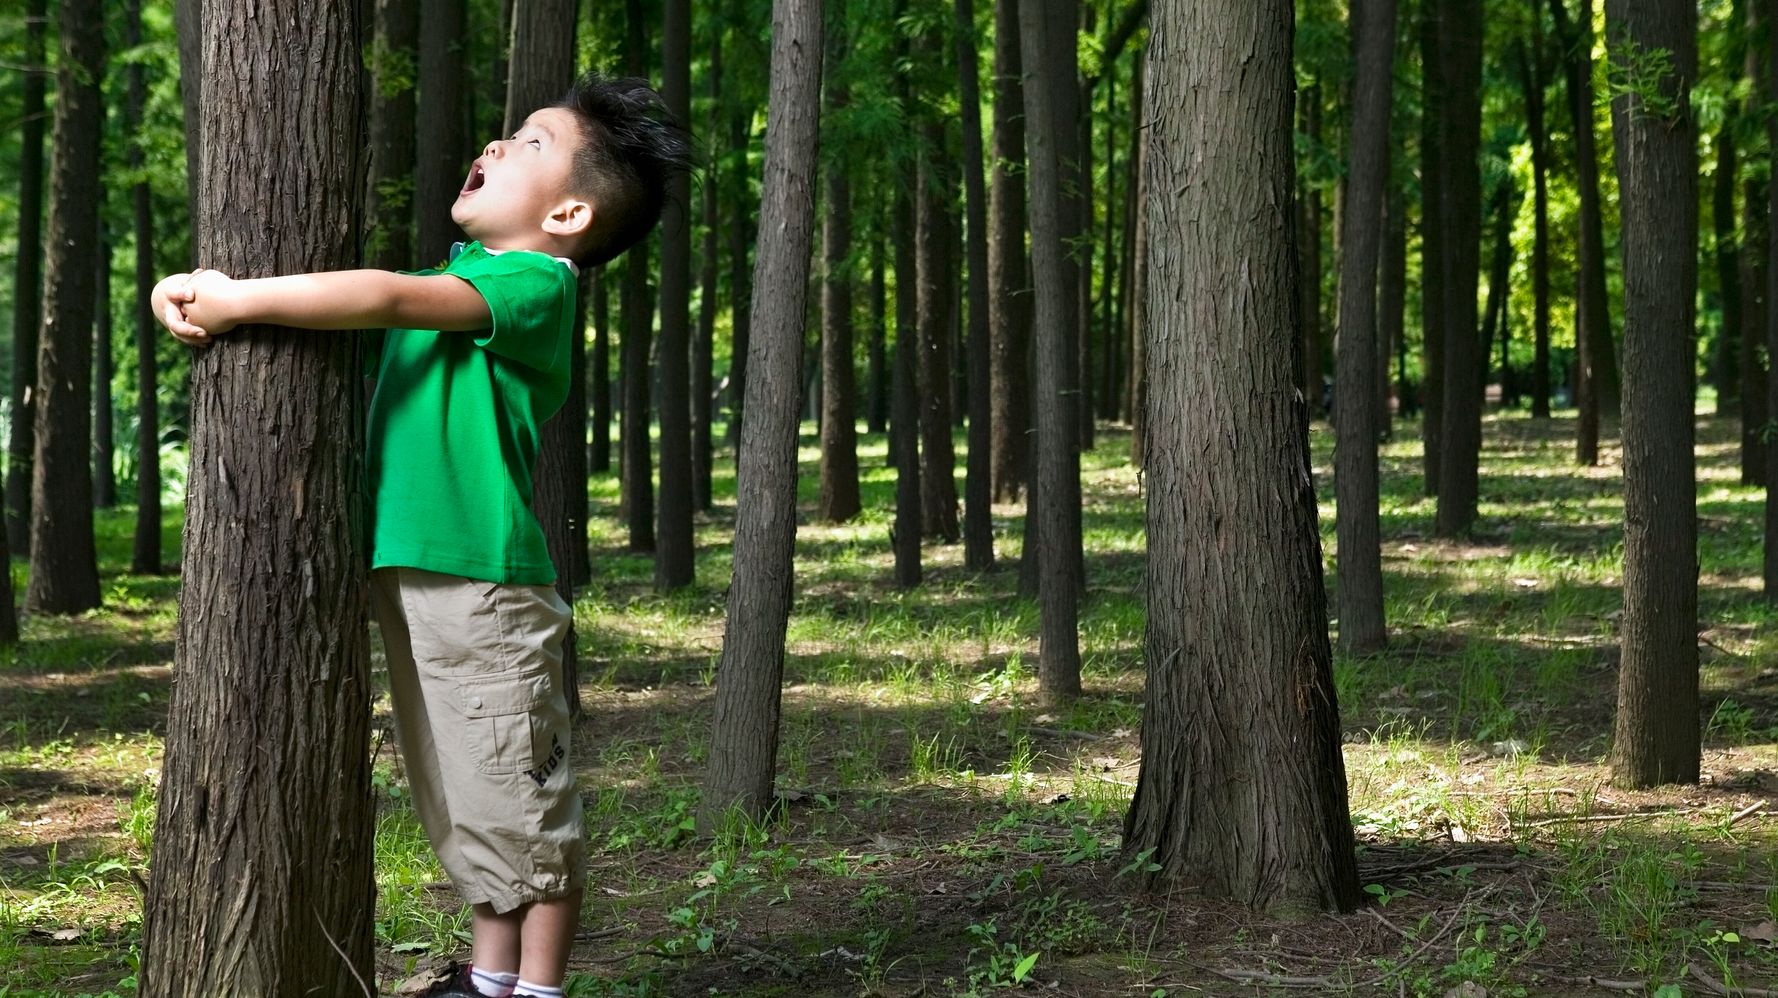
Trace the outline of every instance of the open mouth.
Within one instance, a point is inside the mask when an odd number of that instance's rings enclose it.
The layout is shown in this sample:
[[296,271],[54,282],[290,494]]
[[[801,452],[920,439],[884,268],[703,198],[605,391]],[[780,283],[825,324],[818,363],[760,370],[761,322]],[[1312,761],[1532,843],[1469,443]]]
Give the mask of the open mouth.
[[460,191],[460,196],[472,194],[480,189],[485,184],[485,173],[479,161],[472,165],[469,173]]

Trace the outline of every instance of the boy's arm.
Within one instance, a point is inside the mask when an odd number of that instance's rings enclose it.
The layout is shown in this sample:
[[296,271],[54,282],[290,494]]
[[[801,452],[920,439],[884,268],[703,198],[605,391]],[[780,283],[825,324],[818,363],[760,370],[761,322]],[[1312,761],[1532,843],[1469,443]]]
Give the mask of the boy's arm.
[[155,314],[179,339],[198,345],[241,324],[266,324],[318,329],[403,328],[466,331],[486,328],[492,322],[486,301],[470,283],[449,275],[407,275],[375,270],[355,270],[235,281],[213,270],[167,278],[155,291]]

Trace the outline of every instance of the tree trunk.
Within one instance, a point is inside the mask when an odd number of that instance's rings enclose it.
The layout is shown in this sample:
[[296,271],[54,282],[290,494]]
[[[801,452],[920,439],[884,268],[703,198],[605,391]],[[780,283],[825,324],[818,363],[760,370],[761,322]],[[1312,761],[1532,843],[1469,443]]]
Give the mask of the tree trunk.
[[1115,307],[1120,262],[1115,243],[1119,201],[1117,187],[1118,173],[1116,159],[1115,73],[1107,73],[1105,166],[1106,178],[1104,221],[1101,244],[1099,309],[1100,356],[1097,374],[1099,380],[1096,414],[1107,421],[1117,420],[1119,404],[1123,396],[1119,382],[1121,338],[1117,334]]
[[[830,522],[846,522],[860,513],[861,504],[856,439],[857,398],[853,360],[853,322],[852,273],[849,262],[852,244],[852,200],[848,164],[839,157],[830,157],[825,169],[826,205],[822,229],[824,268],[822,291],[820,479],[818,516]],[[829,79],[827,101],[830,113],[843,113],[851,101],[844,83]],[[835,31],[828,39],[827,63],[830,73],[844,56],[844,33]]]
[[[1720,327],[1711,369],[1713,383],[1717,391],[1717,408],[1720,413],[1740,408],[1739,342],[1742,325],[1742,296],[1736,223],[1735,194],[1737,182],[1738,160],[1734,130],[1738,109],[1731,105],[1714,141],[1717,155],[1713,174],[1712,195],[1713,245],[1720,300]],[[1747,479],[1747,469],[1743,460],[1743,479]]]
[[[1302,306],[1301,389],[1307,402],[1310,420],[1323,415],[1321,282],[1322,266],[1321,251],[1322,193],[1311,181],[1307,181],[1300,200],[1298,244],[1300,254]],[[1318,145],[1321,140],[1321,98],[1319,84],[1310,84],[1302,93],[1302,113],[1304,133],[1310,143]]]
[[1519,50],[1531,148],[1534,189],[1534,243],[1531,269],[1534,299],[1534,362],[1532,374],[1532,416],[1546,420],[1550,415],[1550,290],[1549,267],[1549,136],[1545,115],[1545,71],[1541,12],[1534,7],[1532,11],[1532,44],[1528,57],[1522,46]]
[[[415,265],[411,233],[413,225],[413,198],[416,158],[416,71],[420,5],[414,0],[374,0],[375,43],[365,57],[371,74],[369,130],[370,160],[366,200],[365,266],[388,270],[412,269]],[[428,148],[429,159],[436,150]]]
[[[92,454],[94,481],[93,501],[95,509],[111,509],[116,505],[115,448],[115,431],[113,413],[115,363],[113,353],[114,328],[111,312],[111,269],[113,250],[109,229],[101,217],[95,265],[95,279],[92,399],[94,437]],[[99,193],[99,212],[103,215],[105,194]]]
[[1090,402],[1080,394],[1091,389],[1089,336],[1082,282],[1083,271],[1090,271],[1090,242],[1082,239],[1091,229],[1090,145],[1081,140],[1082,109],[1078,43],[1082,6],[1079,0],[1047,0],[1047,47],[1044,58],[1034,58],[1029,51],[1022,52],[1021,63],[1028,73],[1044,77],[1052,89],[1050,103],[1054,117],[1053,139],[1060,173],[1058,218],[1063,250],[1064,308],[1068,355],[1061,374],[1074,398],[1073,414],[1079,433],[1079,447],[1092,448],[1093,436]]
[[738,441],[744,409],[751,313],[751,273],[747,251],[754,241],[753,214],[749,207],[750,198],[746,162],[752,136],[753,108],[738,101],[730,117],[730,146],[736,168],[733,179],[735,192],[729,231],[730,277],[732,341],[731,347],[729,436]]
[[1613,743],[1613,779],[1621,785],[1640,787],[1698,780],[1700,760],[1698,705],[1696,504],[1692,383],[1698,224],[1696,137],[1689,92],[1697,67],[1696,5],[1685,0],[1606,0],[1609,53],[1617,73],[1655,49],[1668,53],[1667,70],[1651,75],[1643,91],[1617,93],[1611,105],[1623,227],[1625,309],[1623,441],[1624,513],[1624,589],[1617,713]]
[[414,209],[418,232],[418,263],[429,267],[445,260],[459,232],[449,213],[466,175],[473,141],[466,135],[465,114],[466,109],[464,39],[466,35],[467,0],[426,0],[421,14],[419,47],[417,148],[428,151],[416,160]]
[[[1771,413],[1766,390],[1767,370],[1759,349],[1765,340],[1768,302],[1765,271],[1769,242],[1767,218],[1767,181],[1750,169],[1744,174],[1743,195],[1744,223],[1739,255],[1741,298],[1741,330],[1737,333],[1742,426],[1741,455],[1742,479],[1745,484],[1764,485],[1769,465],[1768,445],[1762,432]],[[1761,1],[1745,4],[1746,39],[1744,50],[1744,72],[1753,95],[1765,94],[1765,54],[1758,43],[1764,20]]]
[[[905,588],[920,584],[923,529],[921,467],[919,451],[920,407],[917,383],[919,366],[918,283],[916,200],[916,170],[909,153],[893,160],[894,186],[891,233],[896,280],[895,303],[896,340],[894,350],[893,400],[890,427],[890,459],[897,472],[895,513],[891,534],[897,585]],[[894,87],[902,109],[913,108],[907,70],[898,67]],[[907,65],[908,46],[905,40],[898,41],[899,65]],[[897,0],[894,17],[898,25],[906,11],[905,0]]]
[[955,0],[954,10],[962,111],[962,166],[966,205],[965,249],[967,280],[967,392],[968,426],[964,517],[965,567],[983,572],[995,566],[991,513],[992,489],[990,461],[993,434],[990,374],[987,204],[982,168],[983,152],[979,72],[973,0]]
[[1335,698],[1304,405],[1293,389],[1293,344],[1300,329],[1288,214],[1294,189],[1292,126],[1292,5],[1286,0],[1162,0],[1152,13],[1148,105],[1152,110],[1146,203],[1152,240],[1149,314],[1152,408],[1148,462],[1148,686],[1141,729],[1142,767],[1124,830],[1124,851],[1161,867],[1144,880],[1182,883],[1253,906],[1304,916],[1317,909],[1351,910],[1360,901]]
[[1442,37],[1442,0],[1421,0],[1420,41],[1422,81],[1421,152],[1421,231],[1422,375],[1420,384],[1423,485],[1426,496],[1437,496],[1441,472],[1443,415],[1446,243],[1441,216],[1444,169],[1441,145],[1443,132]]
[[[145,179],[132,186],[131,197],[135,249],[133,318],[137,362],[136,515],[131,572],[138,574],[161,574],[162,559],[157,348],[161,338],[151,315],[150,296],[156,279],[150,187]],[[134,170],[142,166],[142,151],[136,139],[143,127],[146,96],[144,73],[141,63],[132,63],[127,71],[126,129],[131,138],[128,162]],[[141,43],[141,0],[130,0],[127,9],[125,45],[132,50]],[[6,602],[0,616],[11,610],[9,579],[0,591]],[[0,618],[0,640],[4,640],[4,620]]]
[[1600,414],[1618,411],[1618,379],[1610,329],[1594,118],[1591,61],[1593,0],[1581,0],[1579,23],[1571,23],[1565,0],[1548,0],[1556,25],[1556,38],[1565,51],[1564,65],[1575,138],[1575,163],[1580,199],[1580,228],[1577,253],[1578,281],[1576,303],[1578,437],[1576,458],[1583,466],[1597,464]]
[[989,214],[988,267],[990,293],[992,473],[993,497],[998,501],[1018,501],[1027,479],[1026,459],[1029,451],[1030,407],[1028,371],[1030,317],[1024,177],[1015,172],[1024,159],[1025,125],[1022,104],[1022,75],[1017,22],[1018,0],[995,0],[995,66]]
[[1501,345],[1499,376],[1502,404],[1509,404],[1508,335],[1505,313],[1510,291],[1509,286],[1512,257],[1511,232],[1515,212],[1514,195],[1510,179],[1503,182],[1496,195],[1496,223],[1487,297],[1483,312],[1482,333],[1479,340],[1482,355],[1480,367],[1483,375],[1478,384],[1478,401],[1485,399],[1488,369],[1491,363],[1490,354],[1498,332]]
[[611,469],[611,450],[610,429],[612,417],[610,358],[610,325],[609,292],[614,276],[611,266],[602,265],[594,270],[591,310],[595,335],[590,350],[589,367],[591,426],[589,469],[591,473],[608,473]]
[[[693,497],[690,418],[690,317],[691,261],[690,176],[683,171],[668,176],[661,222],[660,330],[658,347],[660,488],[654,570],[655,590],[667,592],[688,586],[694,579]],[[691,41],[690,0],[665,0],[662,36],[663,68],[662,96],[668,112],[679,122],[689,122]]]
[[[140,993],[145,996],[356,994],[372,972],[372,801],[369,774],[369,674],[361,492],[362,386],[359,337],[248,326],[194,355],[190,490],[186,510],[176,667],[145,917]],[[354,5],[300,1],[271,18],[232,5],[205,4],[204,105],[209,113],[202,169],[202,260],[234,276],[352,267],[358,261],[362,102]]]
[[43,203],[45,91],[49,74],[46,46],[48,20],[46,0],[27,0],[25,63],[34,70],[22,73],[23,95],[20,121],[18,250],[15,258],[11,403],[11,430],[8,438],[5,484],[5,527],[10,551],[27,555],[30,546],[32,471],[34,445],[38,341],[42,323]]
[[26,596],[27,610],[70,615],[99,606],[100,596],[93,527],[92,427],[91,390],[95,288],[103,116],[100,85],[106,57],[99,0],[67,0],[60,6],[60,36],[43,303],[44,320],[38,345],[34,444],[31,486],[30,580]]
[[[1132,251],[1132,290],[1129,319],[1132,343],[1131,379],[1132,463],[1137,468],[1145,468],[1147,459],[1149,374],[1147,319],[1147,292],[1149,281],[1148,236],[1150,227],[1146,205],[1149,181],[1147,167],[1149,155],[1148,127],[1144,118],[1136,151],[1136,167],[1138,203]],[[1142,63],[1143,69],[1138,78],[1135,99],[1139,102],[1145,99],[1149,62],[1145,53]]]
[[1481,0],[1440,0],[1443,13],[1440,36],[1441,67],[1440,164],[1442,169],[1439,223],[1443,231],[1443,371],[1441,451],[1435,533],[1447,537],[1466,535],[1476,519],[1481,425],[1480,392],[1486,369],[1486,347],[1478,339],[1476,295],[1480,258],[1482,200],[1479,155],[1481,120],[1481,47],[1483,27]]
[[623,392],[623,410],[621,420],[622,467],[621,502],[628,519],[628,549],[636,554],[654,551],[654,494],[649,422],[651,383],[649,364],[654,306],[649,279],[649,259],[646,241],[626,251],[620,306],[622,315],[621,364],[620,378]]
[[[1131,72],[1130,127],[1130,143],[1125,160],[1127,175],[1124,197],[1122,238],[1120,244],[1120,273],[1114,325],[1125,345],[1126,363],[1123,380],[1122,414],[1131,424],[1135,423],[1136,363],[1140,340],[1130,319],[1133,300],[1131,292],[1136,279],[1134,266],[1136,233],[1140,215],[1141,153],[1146,137],[1142,100],[1144,67],[1146,63],[1145,45],[1135,56]],[[1132,443],[1132,461],[1137,460],[1138,445]]]
[[874,434],[884,434],[888,429],[890,398],[890,379],[887,340],[887,310],[886,265],[884,240],[880,231],[873,234],[871,242],[871,264],[870,305],[872,320],[868,349],[867,430]]
[[961,537],[954,477],[955,459],[952,441],[950,327],[954,275],[949,250],[954,238],[951,214],[953,176],[937,162],[945,146],[942,126],[934,119],[922,125],[924,151],[919,160],[916,185],[917,219],[916,223],[917,319],[919,345],[918,384],[920,403],[922,522],[925,534],[953,544]]
[[[714,409],[713,396],[713,359],[715,323],[718,310],[719,202],[720,175],[713,155],[701,183],[704,232],[700,264],[700,301],[699,324],[692,347],[691,386],[692,471],[694,502],[697,509],[707,511],[713,508]],[[711,102],[708,135],[716,136],[721,104],[721,30],[714,31],[707,79]]]
[[[584,331],[578,322],[570,339],[570,374],[568,395],[564,405],[540,427],[537,460],[533,473],[533,505],[557,573],[555,589],[570,608],[574,602],[574,582],[587,551],[587,464]],[[575,0],[529,0],[514,6],[510,50],[517,55],[508,73],[503,132],[509,136],[517,131],[531,112],[560,98],[573,80],[577,5]],[[571,714],[579,714],[577,633],[571,619],[562,648],[563,682]],[[576,299],[584,301],[585,286],[582,282]]]
[[772,802],[786,627],[791,605],[796,505],[798,393],[813,220],[822,50],[821,0],[773,0],[771,80],[760,217],[773,220],[763,231],[759,251],[750,391],[739,468],[734,563],[707,772],[699,817],[700,831],[709,835],[732,806],[758,819]]
[[1407,201],[1399,188],[1390,185],[1385,197],[1384,219],[1378,278],[1378,309],[1376,353],[1377,424],[1379,440],[1393,439],[1392,389],[1390,374],[1390,359],[1404,340],[1407,266]]
[[[1076,572],[1081,535],[1073,511],[1080,506],[1077,395],[1066,373],[1075,360],[1070,329],[1077,315],[1071,308],[1072,272],[1066,265],[1069,201],[1062,190],[1068,172],[1062,163],[1059,137],[1074,130],[1056,106],[1063,91],[1074,92],[1073,74],[1049,69],[1035,71],[1024,83],[1024,105],[1027,130],[1035,310],[1033,408],[1036,427],[1036,480],[1029,517],[1035,518],[1037,549],[1025,548],[1025,557],[1036,556],[1040,610],[1039,689],[1047,700],[1076,697],[1081,691],[1077,619],[1080,584]],[[1072,21],[1058,23],[1039,6],[1052,0],[1021,0],[1019,14],[1021,53],[1025,66],[1042,67],[1058,45],[1049,36],[1059,28],[1071,34]]]
[[1377,398],[1377,278],[1389,166],[1396,0],[1363,0],[1351,8],[1352,48],[1356,72],[1349,137],[1349,169],[1340,248],[1341,269],[1335,398],[1339,637],[1342,649],[1353,654],[1369,653],[1386,644],[1380,552]]

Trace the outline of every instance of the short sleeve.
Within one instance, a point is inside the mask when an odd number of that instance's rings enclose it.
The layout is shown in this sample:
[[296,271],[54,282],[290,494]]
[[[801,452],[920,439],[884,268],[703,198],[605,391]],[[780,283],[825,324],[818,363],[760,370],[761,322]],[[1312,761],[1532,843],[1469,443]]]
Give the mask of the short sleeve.
[[498,254],[477,253],[473,259],[460,258],[445,271],[468,282],[482,295],[490,310],[491,326],[487,333],[476,337],[477,344],[492,353],[539,371],[548,371],[561,361],[562,331],[571,323],[575,305],[575,281],[569,268],[551,256],[529,251],[511,251]]

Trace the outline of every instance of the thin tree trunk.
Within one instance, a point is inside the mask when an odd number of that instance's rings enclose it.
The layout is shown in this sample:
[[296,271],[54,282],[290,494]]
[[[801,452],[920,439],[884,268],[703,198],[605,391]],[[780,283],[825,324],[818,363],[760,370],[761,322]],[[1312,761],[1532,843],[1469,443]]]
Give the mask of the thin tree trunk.
[[[1735,201],[1738,167],[1738,157],[1734,132],[1738,109],[1731,105],[1715,139],[1716,155],[1712,186],[1713,254],[1717,272],[1721,320],[1711,372],[1716,391],[1718,413],[1740,409],[1739,342],[1742,325],[1742,295]],[[1744,460],[1743,479],[1748,478]]]
[[1390,359],[1403,342],[1405,327],[1405,308],[1407,268],[1407,202],[1400,189],[1391,185],[1385,196],[1384,220],[1378,279],[1378,331],[1376,344],[1378,437],[1385,440],[1393,438],[1392,388],[1390,374]]
[[[1114,324],[1125,345],[1126,366],[1124,370],[1122,416],[1133,425],[1135,421],[1136,361],[1139,337],[1130,318],[1133,301],[1131,292],[1135,277],[1134,263],[1141,180],[1141,151],[1146,135],[1142,103],[1143,79],[1146,52],[1144,47],[1134,58],[1131,73],[1131,101],[1130,143],[1125,160],[1127,175],[1124,198],[1123,229],[1120,245],[1120,272]],[[1132,444],[1132,454],[1136,454],[1136,445]]]
[[821,0],[773,0],[771,85],[761,215],[774,221],[764,231],[759,253],[751,392],[739,466],[734,563],[710,751],[699,818],[700,830],[709,835],[729,808],[737,807],[757,819],[771,805],[786,627],[792,599],[797,470],[797,393],[813,219],[822,45]]
[[[846,161],[831,156],[825,168],[826,205],[822,229],[824,272],[822,276],[821,396],[819,517],[830,522],[846,522],[859,514],[861,506],[856,439],[857,402],[853,361],[853,319],[852,274],[849,262],[852,245],[852,196]],[[851,100],[846,85],[829,77],[827,99],[829,113],[844,113]],[[844,57],[844,33],[836,31],[828,37],[827,65],[831,73]]]
[[48,20],[46,0],[27,0],[24,62],[32,69],[22,74],[23,94],[20,124],[18,252],[15,257],[11,402],[11,430],[8,438],[5,484],[5,525],[9,550],[24,555],[30,551],[32,467],[34,447],[38,342],[42,323],[43,208],[45,92],[49,74],[46,47]]
[[1026,462],[1029,449],[1030,407],[1028,369],[1030,315],[1024,178],[1014,171],[1024,159],[1025,123],[1022,105],[1022,74],[1017,23],[1018,0],[995,0],[995,67],[989,215],[988,266],[990,294],[992,473],[993,495],[997,501],[1018,501],[1028,477]]
[[1162,0],[1153,10],[1148,100],[1152,115],[1147,203],[1152,238],[1149,343],[1154,399],[1148,467],[1148,686],[1141,729],[1142,767],[1124,828],[1124,852],[1160,867],[1139,877],[1154,886],[1184,882],[1208,894],[1301,917],[1317,909],[1352,910],[1360,899],[1334,689],[1304,406],[1292,388],[1300,296],[1294,284],[1289,212],[1294,188],[1292,128],[1292,5],[1286,0]]
[[[388,270],[412,269],[415,265],[412,237],[416,156],[416,76],[420,10],[417,0],[374,0],[374,44],[366,59],[371,76],[369,135],[370,161],[366,200],[365,266]],[[429,147],[429,158],[437,151]]]
[[[162,559],[157,348],[160,338],[150,312],[150,296],[156,279],[150,187],[145,179],[132,186],[131,197],[135,249],[134,270],[134,302],[130,311],[134,324],[137,363],[136,515],[131,572],[138,574],[161,574]],[[133,169],[142,166],[141,145],[134,140],[143,129],[146,89],[142,64],[133,62],[127,70],[126,128],[131,138],[129,162]],[[125,45],[132,50],[141,43],[141,0],[130,0],[127,9]],[[11,609],[10,579],[0,589],[6,607],[0,608],[0,640],[4,640],[4,614]]]
[[1440,479],[1443,426],[1445,256],[1447,252],[1441,214],[1444,169],[1441,145],[1443,112],[1441,0],[1421,0],[1420,41],[1422,83],[1421,156],[1421,279],[1422,325],[1421,430],[1423,449],[1423,486],[1426,496],[1436,496]]
[[[1149,375],[1147,316],[1147,296],[1150,266],[1148,257],[1149,217],[1145,206],[1148,193],[1149,125],[1145,118],[1141,123],[1141,139],[1136,148],[1136,166],[1138,205],[1134,228],[1134,244],[1132,252],[1132,290],[1129,321],[1132,333],[1131,394],[1132,442],[1131,462],[1137,469],[1147,466]],[[1138,78],[1137,101],[1145,100],[1149,62],[1145,54],[1142,61],[1143,71]]]
[[1548,192],[1549,136],[1545,115],[1545,71],[1541,11],[1532,8],[1532,45],[1528,56],[1522,46],[1519,51],[1531,148],[1534,189],[1534,236],[1532,266],[1532,279],[1534,299],[1534,362],[1532,376],[1532,416],[1539,419],[1549,419],[1551,389],[1550,366],[1549,196]]
[[[1074,287],[1064,237],[1072,230],[1063,219],[1071,209],[1063,188],[1067,175],[1058,138],[1073,131],[1071,119],[1056,112],[1063,91],[1074,93],[1073,75],[1050,67],[1035,72],[1025,80],[1024,103],[1027,130],[1035,309],[1033,406],[1036,428],[1037,481],[1028,515],[1036,520],[1036,550],[1026,547],[1025,556],[1036,555],[1040,610],[1039,689],[1048,700],[1076,697],[1081,689],[1077,622],[1080,582],[1075,572],[1080,538],[1074,512],[1080,504],[1078,419],[1074,411],[1079,399],[1065,371],[1074,363],[1073,341],[1068,332],[1076,317],[1069,298]],[[1059,28],[1071,34],[1072,21],[1059,24],[1039,6],[1053,0],[1021,0],[1018,19],[1024,66],[1041,67],[1058,44],[1049,36]]]
[[[115,431],[113,413],[115,363],[113,353],[114,332],[111,311],[111,269],[113,249],[108,227],[101,218],[99,224],[99,238],[95,263],[95,281],[92,401],[94,436],[92,457],[94,480],[93,502],[96,509],[111,509],[116,505],[117,497],[115,470]],[[102,215],[105,197],[101,192],[99,209]]]
[[967,315],[968,427],[964,517],[965,567],[983,572],[994,567],[994,555],[991,513],[992,491],[990,460],[993,434],[990,375],[987,205],[982,168],[983,152],[979,72],[973,0],[955,0],[954,9],[962,111],[962,166],[966,205],[965,247],[967,280]]
[[[1741,299],[1741,328],[1737,334],[1742,426],[1741,457],[1743,483],[1765,485],[1769,467],[1768,444],[1763,434],[1771,409],[1766,388],[1767,371],[1759,349],[1765,340],[1768,302],[1765,271],[1769,242],[1767,218],[1768,197],[1766,181],[1750,168],[1743,176],[1743,228],[1739,255]],[[1766,54],[1758,43],[1764,19],[1761,0],[1745,4],[1746,43],[1744,47],[1744,72],[1754,96],[1765,94]]]
[[1482,349],[1482,378],[1478,387],[1484,400],[1491,354],[1496,335],[1500,335],[1501,349],[1499,375],[1502,403],[1508,403],[1510,374],[1508,367],[1507,338],[1505,315],[1507,300],[1510,296],[1509,282],[1512,257],[1511,232],[1515,211],[1514,192],[1508,179],[1496,193],[1496,221],[1487,297],[1483,312],[1483,325],[1479,343]]
[[949,320],[952,312],[953,274],[949,249],[954,239],[949,204],[953,201],[951,173],[936,162],[944,147],[943,128],[934,119],[921,126],[926,152],[919,159],[916,184],[916,260],[918,296],[916,308],[919,344],[918,380],[920,396],[922,522],[925,534],[951,544],[960,539],[951,412],[951,369]]
[[1698,704],[1696,505],[1692,382],[1698,223],[1696,134],[1688,97],[1697,64],[1697,8],[1688,0],[1606,0],[1609,52],[1617,72],[1652,49],[1667,52],[1669,69],[1648,80],[1645,91],[1618,93],[1611,104],[1623,226],[1625,310],[1623,442],[1624,512],[1624,600],[1617,708],[1612,757],[1613,779],[1621,785],[1639,787],[1698,781],[1700,760]]
[[612,416],[610,357],[610,289],[614,276],[610,266],[602,265],[594,270],[591,307],[594,329],[594,338],[590,350],[589,371],[591,437],[589,459],[590,473],[608,473],[611,469],[611,446],[610,431]]
[[743,416],[751,315],[751,270],[747,253],[753,242],[752,213],[747,206],[750,201],[746,163],[752,136],[752,108],[738,102],[730,117],[730,147],[737,167],[733,179],[735,192],[729,229],[730,281],[732,333],[730,376],[730,415],[727,428],[731,439],[738,440]]
[[100,605],[93,518],[91,379],[101,165],[102,96],[100,86],[106,56],[99,0],[65,0],[60,7],[60,40],[43,304],[44,320],[38,345],[34,444],[31,486],[30,580],[26,595],[27,610],[71,615]]
[[[719,210],[718,193],[721,176],[713,154],[702,179],[702,208],[704,231],[700,264],[700,302],[699,323],[692,349],[691,372],[692,468],[694,503],[698,510],[713,509],[714,412],[713,387],[714,335],[718,303]],[[716,136],[721,105],[721,33],[713,30],[710,60],[707,72],[711,104],[707,135]]]
[[[897,585],[905,588],[919,585],[922,576],[921,541],[924,535],[922,503],[921,462],[919,453],[920,405],[917,395],[919,360],[916,193],[917,172],[909,154],[894,160],[894,196],[891,238],[893,246],[896,281],[893,404],[890,427],[890,459],[897,472],[895,513],[891,534]],[[911,88],[906,70],[898,67],[894,88],[902,108],[912,109]],[[899,66],[907,66],[908,45],[905,39],[898,41]],[[906,10],[905,0],[896,0],[895,21],[899,24]]]
[[[1321,237],[1322,217],[1322,195],[1320,189],[1305,182],[1300,204],[1298,244],[1301,256],[1302,327],[1301,388],[1308,405],[1308,413],[1311,420],[1322,416],[1323,382],[1321,281],[1322,273]],[[1321,140],[1321,98],[1319,84],[1310,84],[1301,95],[1304,133],[1310,143],[1319,144]]]
[[621,373],[623,408],[621,425],[622,465],[621,502],[628,518],[628,549],[635,553],[651,553],[655,548],[653,475],[649,417],[651,386],[649,363],[653,326],[654,301],[649,281],[649,258],[646,241],[626,252],[620,306],[622,316]]
[[[174,683],[145,914],[140,993],[147,997],[356,993],[372,973],[372,795],[370,786],[368,601],[361,528],[362,373],[358,337],[248,326],[194,356],[191,453]],[[204,6],[206,141],[202,162],[201,260],[236,277],[259,277],[295,262],[321,269],[350,268],[359,259],[361,83],[354,5],[297,1],[280,17],[255,17],[247,8],[211,3]],[[273,175],[287,196],[269,198],[262,184]],[[271,55],[299,52],[306,57],[279,62]]]
[[872,434],[884,434],[888,429],[890,398],[890,379],[887,339],[887,299],[884,239],[880,229],[871,237],[871,259],[870,304],[872,323],[868,348],[867,429]]
[[[690,415],[690,317],[691,261],[690,176],[677,171],[669,177],[661,222],[660,332],[658,350],[659,379],[660,485],[654,576],[655,590],[666,592],[690,585],[694,578],[693,499]],[[662,96],[668,112],[679,122],[690,121],[691,0],[665,0],[662,38],[663,64]]]
[[1352,50],[1357,70],[1349,135],[1349,169],[1340,248],[1341,268],[1335,399],[1339,633],[1342,650],[1356,654],[1372,652],[1387,643],[1380,554],[1377,399],[1377,277],[1389,167],[1396,0],[1363,0],[1352,7]]
[[1479,152],[1481,121],[1481,48],[1483,25],[1481,0],[1442,0],[1441,63],[1440,163],[1443,170],[1439,222],[1444,232],[1443,273],[1443,414],[1435,533],[1447,537],[1467,534],[1476,519],[1481,428],[1480,383],[1486,373],[1486,347],[1478,339],[1476,295],[1480,258],[1482,203]]
[[427,0],[422,4],[419,46],[417,148],[427,152],[416,159],[414,211],[418,230],[418,263],[429,267],[444,261],[459,233],[449,212],[467,172],[472,141],[466,136],[465,48],[467,0]]

